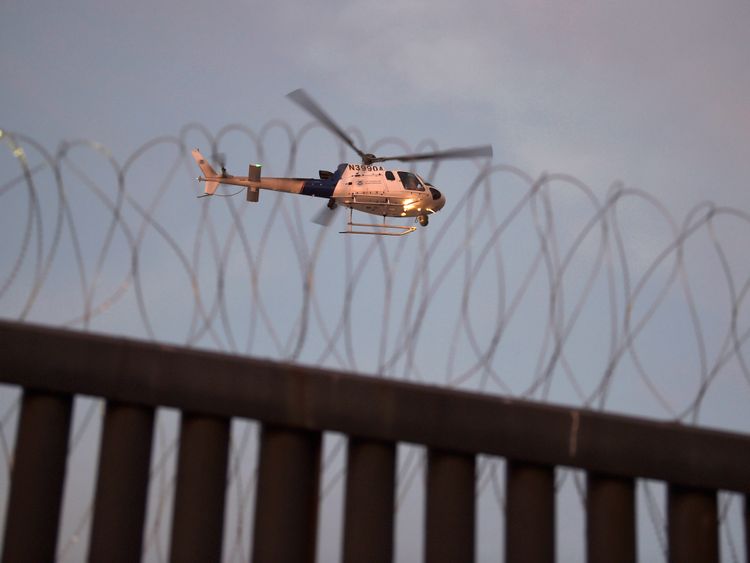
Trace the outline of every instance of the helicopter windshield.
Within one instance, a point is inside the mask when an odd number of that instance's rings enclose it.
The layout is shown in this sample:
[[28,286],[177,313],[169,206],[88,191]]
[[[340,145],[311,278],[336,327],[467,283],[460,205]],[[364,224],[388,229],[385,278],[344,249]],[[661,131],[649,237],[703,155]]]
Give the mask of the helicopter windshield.
[[424,187],[422,183],[416,175],[411,173],[402,171],[398,171],[398,174],[405,189],[409,190],[413,190],[424,191]]

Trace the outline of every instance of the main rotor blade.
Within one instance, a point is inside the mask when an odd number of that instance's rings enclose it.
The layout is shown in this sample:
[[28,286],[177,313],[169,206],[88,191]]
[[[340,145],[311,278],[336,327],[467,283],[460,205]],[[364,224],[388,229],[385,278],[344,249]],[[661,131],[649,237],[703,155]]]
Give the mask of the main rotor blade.
[[351,147],[362,159],[366,154],[358,148],[352,140],[314,100],[301,88],[287,94],[287,97],[314,116],[321,124]]
[[425,160],[435,160],[456,159],[482,157],[492,157],[493,152],[491,144],[473,147],[450,149],[429,153],[424,153],[385,157],[375,157],[371,162],[382,162],[392,160],[407,162]]

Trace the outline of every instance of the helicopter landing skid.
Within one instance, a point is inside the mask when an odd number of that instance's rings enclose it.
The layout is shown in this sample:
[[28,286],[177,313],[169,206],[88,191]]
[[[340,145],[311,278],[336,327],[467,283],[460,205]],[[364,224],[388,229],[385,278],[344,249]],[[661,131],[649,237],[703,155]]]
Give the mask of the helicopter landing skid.
[[[346,225],[348,230],[340,231],[340,234],[361,234],[387,236],[401,236],[406,235],[416,230],[417,226],[407,226],[383,223],[355,223],[350,220]],[[370,230],[356,230],[352,227],[364,227]]]

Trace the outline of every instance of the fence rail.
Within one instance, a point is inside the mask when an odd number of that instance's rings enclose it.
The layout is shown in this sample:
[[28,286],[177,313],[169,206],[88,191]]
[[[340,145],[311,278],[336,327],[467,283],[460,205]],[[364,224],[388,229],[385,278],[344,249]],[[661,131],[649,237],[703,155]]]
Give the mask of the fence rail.
[[395,445],[402,441],[428,447],[425,537],[425,556],[428,561],[472,561],[475,550],[475,455],[486,454],[507,458],[506,557],[508,561],[552,561],[555,555],[554,467],[563,466],[587,470],[587,553],[589,561],[634,561],[636,556],[634,481],[640,477],[668,482],[668,532],[671,561],[718,561],[717,489],[745,494],[745,531],[749,547],[750,436],[517,400],[150,343],[0,321],[0,382],[24,387],[8,503],[2,561],[54,560],[73,395],[92,395],[107,399],[89,552],[90,560],[129,561],[140,559],[155,407],[174,407],[182,412],[171,549],[174,561],[219,561],[221,556],[230,420],[237,416],[262,423],[253,552],[253,561],[311,561],[315,554],[322,431],[338,431],[348,436],[343,559],[347,561],[389,561],[393,553]]

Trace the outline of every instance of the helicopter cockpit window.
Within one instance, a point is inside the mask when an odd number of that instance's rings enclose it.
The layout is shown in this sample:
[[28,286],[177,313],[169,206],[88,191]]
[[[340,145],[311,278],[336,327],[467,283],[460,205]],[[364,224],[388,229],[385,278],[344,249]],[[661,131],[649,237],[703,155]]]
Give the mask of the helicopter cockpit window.
[[385,172],[386,179],[391,181],[395,180],[395,177],[392,171],[389,170]]
[[417,176],[408,172],[399,171],[398,174],[405,189],[409,190],[413,190],[424,191],[424,187],[421,182],[417,177]]

